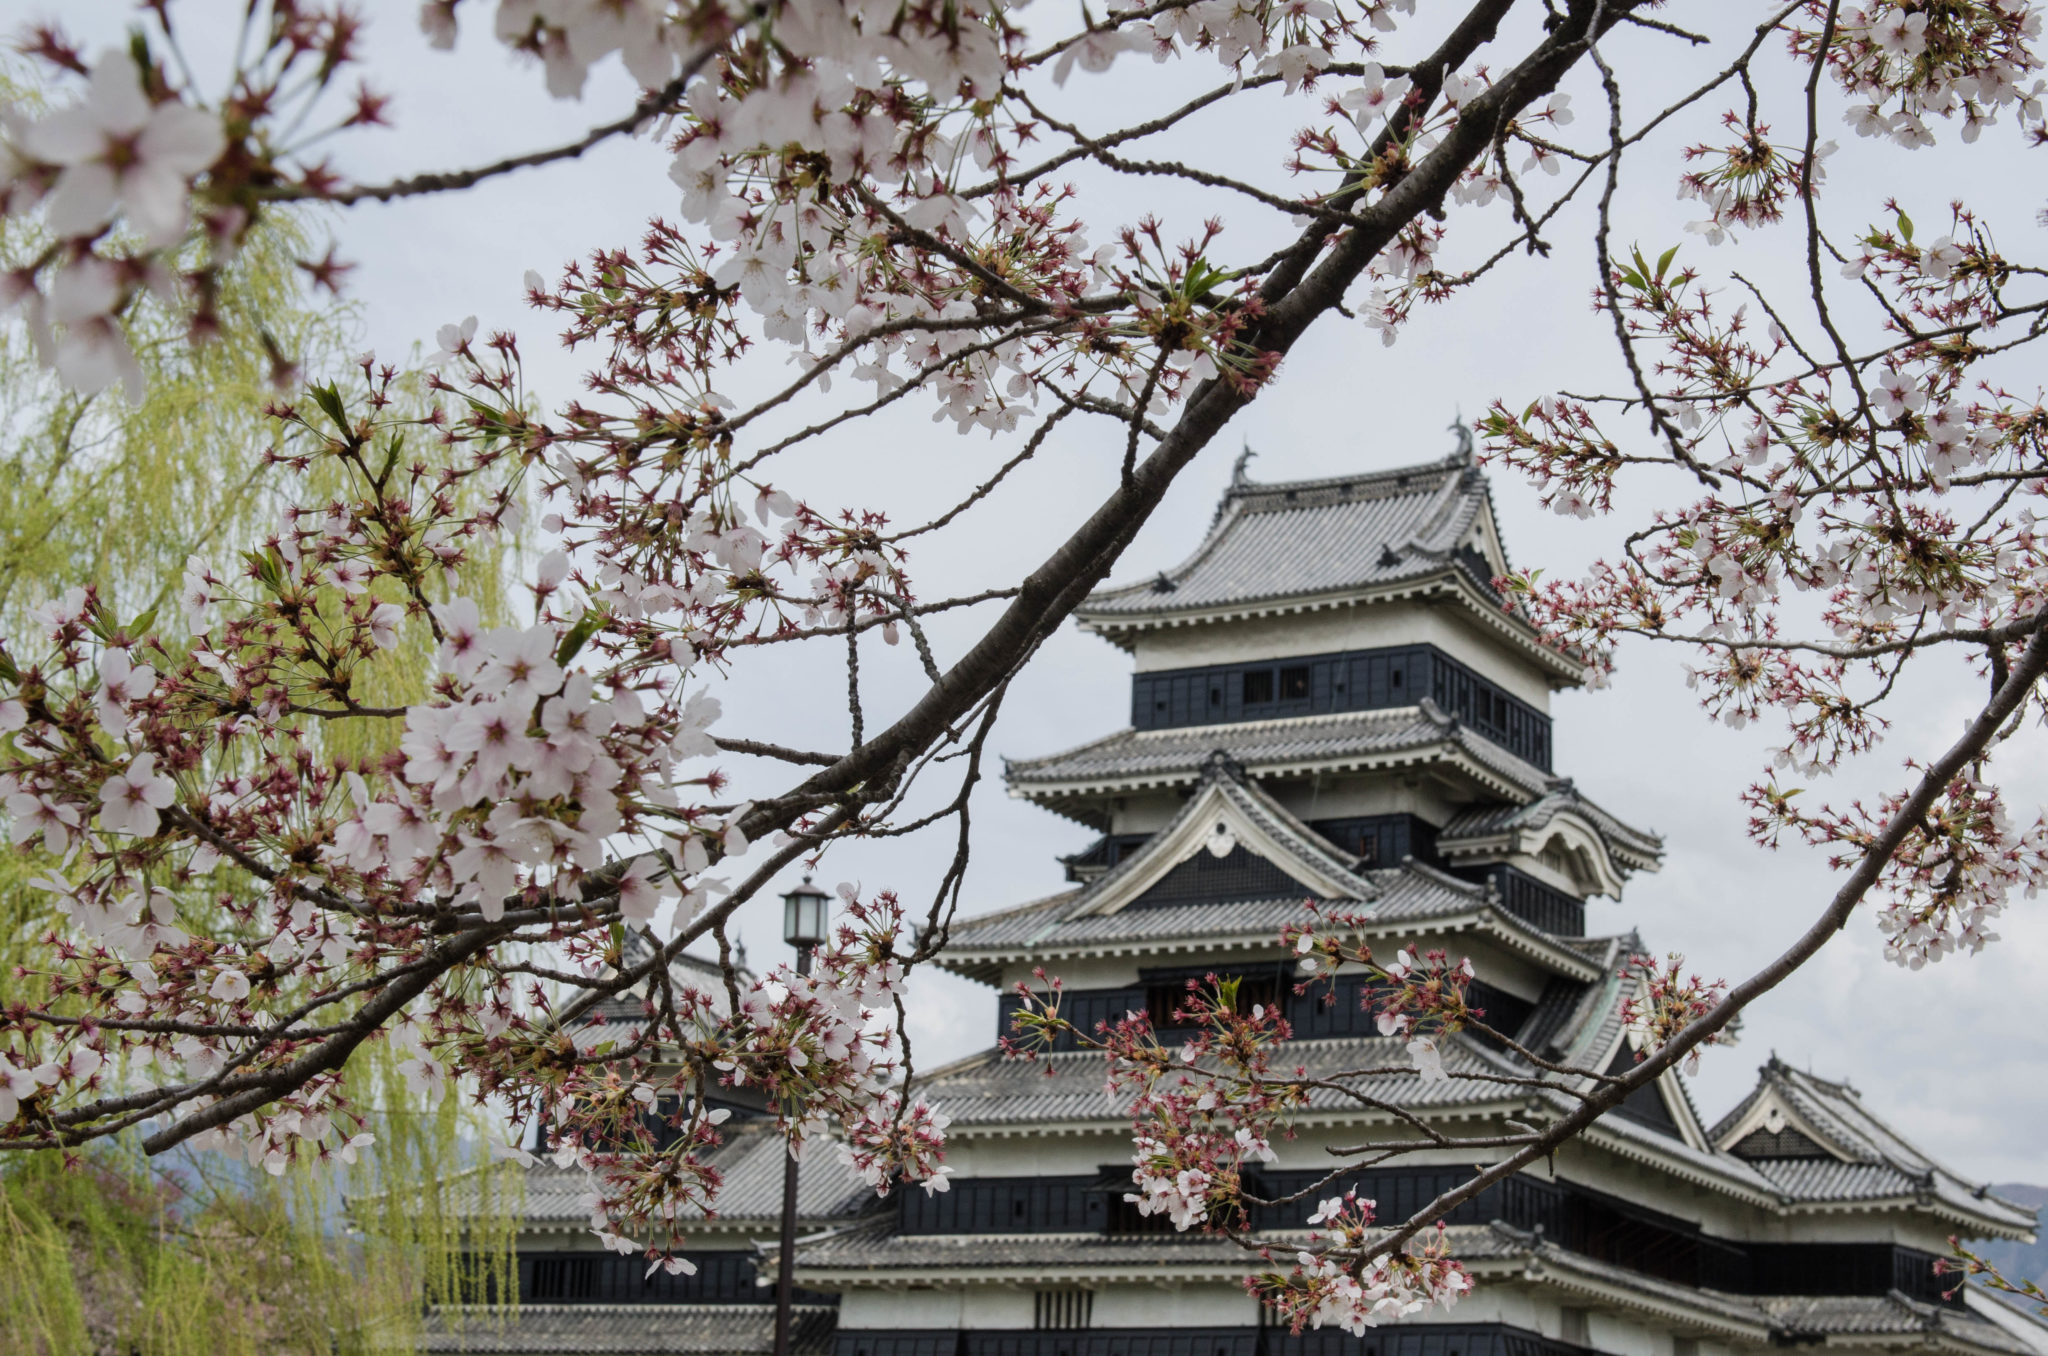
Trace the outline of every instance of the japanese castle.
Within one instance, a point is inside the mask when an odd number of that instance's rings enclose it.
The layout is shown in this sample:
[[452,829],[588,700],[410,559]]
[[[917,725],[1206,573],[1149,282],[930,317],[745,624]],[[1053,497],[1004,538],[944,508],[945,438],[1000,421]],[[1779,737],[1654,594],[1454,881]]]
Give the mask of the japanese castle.
[[[1470,998],[1492,1025],[1553,1062],[1612,1070],[1635,1059],[1621,1016],[1626,959],[1649,948],[1598,920],[1634,874],[1658,869],[1662,842],[1586,798],[1555,766],[1548,695],[1580,681],[1581,665],[1547,647],[1491,588],[1508,567],[1487,486],[1462,427],[1458,452],[1432,463],[1329,479],[1255,484],[1239,464],[1206,537],[1183,564],[1142,583],[1098,591],[1077,612],[1079,623],[1133,656],[1129,727],[1057,754],[1008,763],[1009,790],[1079,825],[1062,893],[958,922],[942,964],[989,987],[987,1051],[929,1075],[923,1093],[949,1116],[950,1192],[899,1191],[880,1201],[828,1153],[802,1163],[794,1351],[820,1356],[1718,1356],[1780,1347],[2048,1356],[2048,1326],[1973,1291],[1949,1297],[1933,1266],[1951,1238],[2028,1239],[2035,1215],[1948,1170],[1894,1132],[1854,1089],[1770,1060],[1746,1099],[1708,1123],[1673,1074],[1637,1094],[1544,1165],[1491,1188],[1444,1220],[1477,1288],[1453,1308],[1352,1335],[1271,1325],[1242,1284],[1258,1260],[1228,1240],[1140,1215],[1131,1203],[1129,1121],[1104,1094],[1101,1055],[1066,1048],[1023,1062],[995,1048],[1036,968],[1063,979],[1063,1013],[1085,1030],[1138,1010],[1169,1034],[1189,977],[1238,976],[1241,1003],[1281,1004],[1294,1034],[1287,1059],[1321,1076],[1410,1063],[1401,1041],[1376,1035],[1359,975],[1301,996],[1279,933],[1313,899],[1367,916],[1374,949],[1441,947],[1477,967]],[[768,1352],[783,1153],[771,1119],[729,1121],[720,1217],[701,1226],[696,1275],[643,1277],[644,1261],[602,1252],[588,1231],[580,1173],[529,1168],[517,1319],[498,1325],[429,1324],[428,1348],[451,1352]],[[1372,1093],[1465,1137],[1561,1113],[1568,1102],[1493,1082],[1374,1076]],[[1268,1199],[1300,1191],[1331,1170],[1333,1147],[1400,1132],[1393,1118],[1321,1092],[1247,1186]],[[1474,1157],[1423,1152],[1344,1177],[1394,1222],[1470,1175]],[[1443,1042],[1450,1072],[1532,1073],[1519,1057],[1467,1032]],[[1300,1238],[1309,1204],[1254,1210],[1260,1231]]]

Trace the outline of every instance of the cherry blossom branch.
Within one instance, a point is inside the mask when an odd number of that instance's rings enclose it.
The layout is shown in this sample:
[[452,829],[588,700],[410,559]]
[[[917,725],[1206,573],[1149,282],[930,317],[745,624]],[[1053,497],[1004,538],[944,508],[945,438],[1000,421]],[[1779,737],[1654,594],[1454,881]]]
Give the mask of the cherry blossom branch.
[[[347,207],[370,201],[386,203],[406,198],[464,190],[515,171],[571,161],[616,136],[632,137],[675,104],[691,80],[722,52],[722,44],[707,44],[683,61],[681,72],[658,90],[644,93],[625,116],[597,126],[568,143],[508,157],[468,169],[423,173],[377,185],[359,185],[321,192],[302,184],[282,184],[254,192],[259,200],[282,202],[314,200]],[[755,5],[756,17],[765,17],[769,6],[765,2]]]

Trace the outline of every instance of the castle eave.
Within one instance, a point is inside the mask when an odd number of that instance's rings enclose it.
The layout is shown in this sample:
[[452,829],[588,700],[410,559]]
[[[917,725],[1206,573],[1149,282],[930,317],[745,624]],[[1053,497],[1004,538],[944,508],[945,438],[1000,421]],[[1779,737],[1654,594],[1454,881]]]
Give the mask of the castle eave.
[[1504,608],[1490,592],[1479,587],[1464,569],[1446,566],[1396,584],[1346,588],[1313,594],[1285,593],[1213,606],[1162,606],[1150,611],[1110,613],[1090,611],[1085,604],[1074,613],[1078,626],[1126,650],[1134,649],[1139,636],[1151,632],[1377,606],[1402,602],[1419,602],[1456,607],[1466,620],[1541,668],[1553,688],[1578,687],[1584,682],[1586,660],[1546,644],[1532,626]]

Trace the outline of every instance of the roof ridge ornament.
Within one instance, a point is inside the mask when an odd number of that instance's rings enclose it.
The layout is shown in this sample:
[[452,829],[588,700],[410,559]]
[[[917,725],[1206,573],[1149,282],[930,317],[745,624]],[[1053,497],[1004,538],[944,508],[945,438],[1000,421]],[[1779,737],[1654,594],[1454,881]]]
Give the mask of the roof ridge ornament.
[[1246,782],[1245,768],[1226,749],[1219,747],[1211,751],[1204,759],[1200,771],[1201,782],[1205,785],[1226,780],[1242,785]]
[[1463,419],[1461,411],[1455,414],[1453,423],[1447,428],[1456,435],[1458,445],[1453,455],[1455,460],[1465,466],[1470,467],[1476,464],[1473,430]]
[[1248,477],[1247,470],[1249,461],[1258,454],[1249,445],[1248,440],[1244,440],[1240,453],[1233,465],[1230,484],[1231,489],[1247,488],[1251,483]]

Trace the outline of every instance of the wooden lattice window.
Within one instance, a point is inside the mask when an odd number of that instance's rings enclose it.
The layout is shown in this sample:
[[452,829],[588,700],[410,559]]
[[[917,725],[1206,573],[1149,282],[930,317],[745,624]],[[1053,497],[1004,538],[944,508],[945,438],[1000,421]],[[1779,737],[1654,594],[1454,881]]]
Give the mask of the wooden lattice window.
[[1083,1329],[1091,1327],[1093,1292],[1085,1289],[1063,1289],[1036,1291],[1034,1309],[1034,1328],[1040,1330]]

